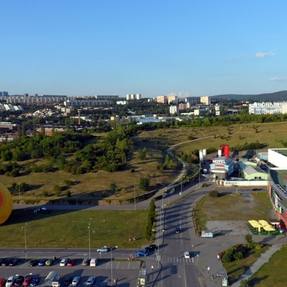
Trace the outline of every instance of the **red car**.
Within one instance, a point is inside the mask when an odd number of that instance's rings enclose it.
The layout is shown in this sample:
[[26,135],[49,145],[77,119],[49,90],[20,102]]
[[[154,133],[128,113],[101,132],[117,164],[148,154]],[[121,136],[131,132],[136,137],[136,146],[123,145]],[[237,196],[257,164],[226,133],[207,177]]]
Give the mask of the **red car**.
[[0,278],[0,287],[5,287],[6,280],[4,278]]
[[24,287],[28,287],[30,285],[32,278],[32,274],[29,274],[25,276],[24,279],[22,286]]
[[68,259],[67,262],[67,266],[71,267],[76,265],[75,264],[74,260],[70,259]]

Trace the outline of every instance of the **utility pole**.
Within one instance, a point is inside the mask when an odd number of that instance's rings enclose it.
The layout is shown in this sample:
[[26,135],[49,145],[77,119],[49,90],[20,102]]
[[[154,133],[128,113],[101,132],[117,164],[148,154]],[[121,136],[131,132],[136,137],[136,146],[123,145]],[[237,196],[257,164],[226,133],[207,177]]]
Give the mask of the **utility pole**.
[[110,273],[111,279],[111,286],[114,286],[113,277],[113,261],[112,252],[112,248],[111,250],[111,257],[110,255],[111,267]]
[[27,227],[27,223],[25,223],[23,227],[21,228],[23,228],[24,236],[24,245],[25,259],[27,259],[27,229],[26,231]]
[[135,185],[134,186],[134,209],[136,210],[137,209],[136,202],[136,198]]
[[91,225],[89,221],[88,226],[88,256],[90,260],[91,258]]

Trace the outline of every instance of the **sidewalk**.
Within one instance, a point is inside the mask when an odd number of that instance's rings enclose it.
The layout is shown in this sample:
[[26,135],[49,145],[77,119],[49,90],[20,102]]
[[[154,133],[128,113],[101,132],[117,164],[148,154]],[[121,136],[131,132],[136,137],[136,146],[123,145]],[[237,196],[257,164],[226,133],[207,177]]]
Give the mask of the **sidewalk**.
[[282,247],[282,244],[277,244],[272,246],[266,251],[266,252],[262,254],[254,264],[242,275],[241,276],[238,281],[231,285],[233,287],[239,287],[242,280],[247,280],[255,273],[266,263],[268,262],[272,255]]

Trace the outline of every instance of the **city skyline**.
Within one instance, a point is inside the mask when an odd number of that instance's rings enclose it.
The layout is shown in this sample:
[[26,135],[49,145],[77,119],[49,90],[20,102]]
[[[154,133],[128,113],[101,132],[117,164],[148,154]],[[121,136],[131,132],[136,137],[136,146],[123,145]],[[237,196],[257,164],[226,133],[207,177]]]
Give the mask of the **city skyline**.
[[190,96],[196,96],[232,93],[252,94],[285,90],[287,86],[286,55],[287,42],[285,38],[284,15],[287,5],[284,1],[279,0],[272,4],[266,1],[241,1],[235,4],[225,0],[219,4],[212,1],[160,1],[153,2],[115,1],[98,2],[94,1],[53,1],[39,2],[33,1],[16,1],[1,2],[2,20],[5,25],[1,25],[0,31],[4,45],[0,46],[1,59],[0,90],[6,90],[11,94],[26,93],[80,95],[140,93],[148,97],[172,93],[180,93]]

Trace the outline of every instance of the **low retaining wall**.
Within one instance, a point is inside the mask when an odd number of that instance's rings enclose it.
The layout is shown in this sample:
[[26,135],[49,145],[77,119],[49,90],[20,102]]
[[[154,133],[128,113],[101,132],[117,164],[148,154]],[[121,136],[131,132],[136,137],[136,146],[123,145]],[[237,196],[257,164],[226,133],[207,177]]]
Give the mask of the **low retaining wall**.
[[261,186],[259,187],[264,187],[268,186],[268,181],[236,181],[220,180],[221,181],[216,181],[216,184],[223,186],[230,187],[234,186],[243,187],[256,187]]

